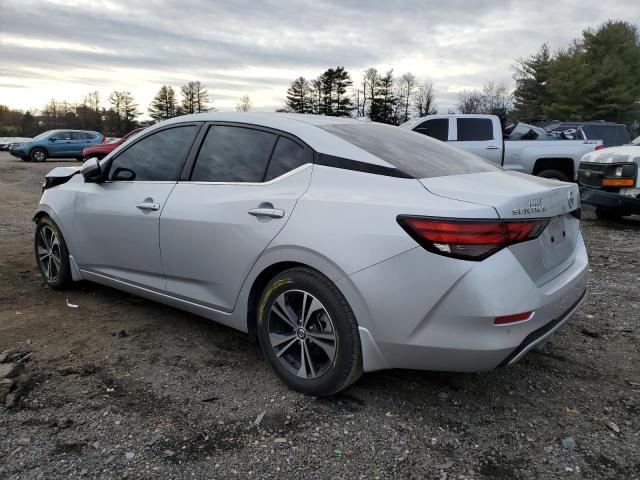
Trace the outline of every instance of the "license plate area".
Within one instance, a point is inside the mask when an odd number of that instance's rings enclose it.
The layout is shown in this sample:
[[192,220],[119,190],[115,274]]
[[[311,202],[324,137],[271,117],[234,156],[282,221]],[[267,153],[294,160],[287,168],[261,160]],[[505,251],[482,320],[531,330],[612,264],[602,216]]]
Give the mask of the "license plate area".
[[566,228],[564,216],[561,216],[552,218],[546,230],[546,235],[549,247],[558,247],[563,243],[567,241],[568,235],[569,233]]

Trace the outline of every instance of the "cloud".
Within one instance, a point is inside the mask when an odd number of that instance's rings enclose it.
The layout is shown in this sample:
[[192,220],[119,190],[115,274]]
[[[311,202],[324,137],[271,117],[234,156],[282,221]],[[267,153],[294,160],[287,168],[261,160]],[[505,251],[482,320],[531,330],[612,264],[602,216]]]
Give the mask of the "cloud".
[[440,107],[452,106],[459,89],[478,88],[487,80],[511,82],[514,59],[534,53],[544,41],[554,49],[563,48],[589,26],[595,27],[615,12],[616,17],[640,23],[640,11],[632,0],[613,0],[606,2],[569,0],[549,6],[540,1],[448,0],[390,2],[386,0],[269,0],[265,1],[153,0],[138,2],[84,0],[77,2],[65,1],[3,0],[0,22],[0,102],[23,108],[40,107],[48,98],[72,95],[75,101],[82,92],[99,89],[104,97],[113,89],[130,89],[143,107],[163,82],[176,86],[187,80],[200,79],[218,101],[218,108],[232,108],[237,97],[249,93],[256,108],[266,109],[280,107],[290,80],[300,75],[314,77],[329,66],[345,65],[356,81],[363,69],[373,65],[380,70],[411,71],[418,77],[433,79]]

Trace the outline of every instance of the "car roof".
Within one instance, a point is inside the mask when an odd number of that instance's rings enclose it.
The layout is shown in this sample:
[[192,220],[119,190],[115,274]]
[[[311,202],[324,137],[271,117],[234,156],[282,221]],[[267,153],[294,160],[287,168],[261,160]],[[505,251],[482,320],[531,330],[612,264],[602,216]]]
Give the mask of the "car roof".
[[148,132],[165,126],[196,121],[201,122],[220,122],[239,123],[275,129],[291,134],[303,141],[318,153],[360,161],[392,168],[395,166],[319,127],[324,125],[343,124],[366,125],[370,122],[348,118],[290,113],[270,112],[208,112],[177,117],[161,122],[147,128]]

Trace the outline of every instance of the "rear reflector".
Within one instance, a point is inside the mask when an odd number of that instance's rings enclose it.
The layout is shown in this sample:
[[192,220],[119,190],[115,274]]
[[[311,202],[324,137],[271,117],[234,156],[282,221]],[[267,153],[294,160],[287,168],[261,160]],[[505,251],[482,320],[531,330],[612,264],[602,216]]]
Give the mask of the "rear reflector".
[[494,325],[501,325],[518,322],[530,319],[533,313],[532,311],[528,312],[525,312],[511,315],[496,317],[494,321]]
[[635,184],[635,180],[632,178],[605,178],[601,181],[603,186],[616,187],[633,187]]
[[548,224],[549,219],[520,220],[516,221],[506,220],[487,220],[453,219],[429,217],[415,217],[402,215],[397,217],[397,221],[410,236],[426,249],[431,252],[455,258],[479,261],[510,245],[537,238]]

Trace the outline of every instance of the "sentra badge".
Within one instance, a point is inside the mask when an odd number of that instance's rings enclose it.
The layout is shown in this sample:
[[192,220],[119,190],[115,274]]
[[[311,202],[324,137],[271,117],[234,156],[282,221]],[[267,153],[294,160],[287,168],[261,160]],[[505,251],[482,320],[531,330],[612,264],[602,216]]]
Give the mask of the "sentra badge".
[[542,197],[537,197],[527,200],[527,206],[523,208],[516,208],[512,210],[512,215],[523,215],[535,213],[541,213],[545,211],[545,206],[544,206]]

